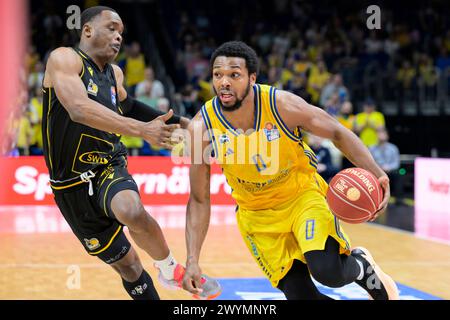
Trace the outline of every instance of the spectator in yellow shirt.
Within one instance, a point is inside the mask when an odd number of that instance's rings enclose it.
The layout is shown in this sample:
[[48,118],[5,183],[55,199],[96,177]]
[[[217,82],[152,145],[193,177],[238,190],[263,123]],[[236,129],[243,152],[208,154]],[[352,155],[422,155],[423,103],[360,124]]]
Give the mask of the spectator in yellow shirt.
[[398,70],[397,75],[397,79],[401,85],[402,89],[409,89],[412,87],[413,81],[416,75],[416,71],[415,70],[411,65],[409,61],[404,61],[402,66],[400,70]]
[[298,55],[298,59],[295,63],[294,68],[294,72],[306,75],[310,68],[311,64],[307,59],[306,55],[304,52],[300,52]]
[[19,154],[27,156],[30,155],[29,148],[32,143],[34,139],[34,134],[30,119],[30,113],[28,105],[21,116],[18,120],[17,125],[17,140],[16,145],[19,150]]
[[285,65],[281,72],[280,80],[284,88],[286,86],[288,82],[292,80],[294,76],[293,69],[294,71],[294,65],[295,61],[293,57],[289,57],[286,61]]
[[385,127],[385,120],[384,115],[380,112],[376,111],[376,107],[374,101],[369,98],[364,104],[364,111],[356,115],[355,127],[355,131],[359,136],[363,143],[369,148],[373,146],[378,144],[377,130],[381,129]]
[[135,96],[135,92],[137,84],[145,80],[145,73],[146,65],[144,56],[141,52],[140,46],[138,42],[133,42],[129,49],[129,53],[126,59],[125,66],[125,70],[126,84],[128,88],[127,92],[133,96]]
[[320,95],[322,88],[326,85],[330,78],[330,74],[327,70],[325,63],[321,60],[319,60],[316,66],[312,66],[308,81],[309,86],[308,91],[312,97],[312,103],[317,105],[319,100]]
[[432,87],[436,85],[438,80],[438,76],[435,67],[431,58],[425,54],[423,54],[420,60],[419,67],[419,76],[420,74],[422,80],[427,87]]
[[342,125],[348,129],[353,131],[354,127],[355,117],[352,113],[353,111],[353,106],[351,102],[349,101],[345,101],[342,105],[337,117],[337,119]]

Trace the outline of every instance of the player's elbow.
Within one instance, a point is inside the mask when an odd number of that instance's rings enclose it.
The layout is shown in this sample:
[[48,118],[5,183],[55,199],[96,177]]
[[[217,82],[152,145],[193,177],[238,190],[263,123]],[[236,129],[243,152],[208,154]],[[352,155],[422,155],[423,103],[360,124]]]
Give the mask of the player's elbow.
[[335,125],[331,130],[332,142],[337,145],[338,145],[344,140],[347,138],[350,133],[351,135],[351,131],[343,126],[339,125]]
[[68,108],[68,113],[71,120],[78,123],[84,124],[86,117],[85,113],[83,112],[81,108],[77,107],[70,107],[72,108]]

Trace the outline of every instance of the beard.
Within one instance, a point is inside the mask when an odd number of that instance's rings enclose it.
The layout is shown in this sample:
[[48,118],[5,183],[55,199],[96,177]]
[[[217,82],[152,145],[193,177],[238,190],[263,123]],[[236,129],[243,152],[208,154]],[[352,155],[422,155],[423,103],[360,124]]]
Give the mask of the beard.
[[[250,89],[250,81],[249,81],[243,96],[241,99],[239,99],[236,94],[236,101],[233,105],[229,106],[224,106],[221,101],[220,98],[217,99],[220,106],[223,110],[232,112],[238,110],[242,105],[243,100],[248,96]],[[220,96],[219,95],[215,88],[213,87],[216,96]]]

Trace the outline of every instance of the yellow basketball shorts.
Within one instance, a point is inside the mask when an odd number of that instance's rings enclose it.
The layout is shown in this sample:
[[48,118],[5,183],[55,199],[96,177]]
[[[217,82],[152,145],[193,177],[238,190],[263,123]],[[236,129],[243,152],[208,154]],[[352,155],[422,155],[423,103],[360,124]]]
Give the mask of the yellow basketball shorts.
[[327,186],[326,182],[318,175],[292,200],[277,208],[260,210],[247,210],[240,207],[237,212],[237,218],[239,229],[244,240],[252,255],[266,276],[271,282],[273,286],[277,287],[278,283],[287,273],[291,267],[294,259],[300,260],[306,264],[304,253],[315,250],[324,250],[326,241],[329,236],[333,237],[340,244],[340,254],[350,254],[350,243],[338,220],[330,211],[325,198]]

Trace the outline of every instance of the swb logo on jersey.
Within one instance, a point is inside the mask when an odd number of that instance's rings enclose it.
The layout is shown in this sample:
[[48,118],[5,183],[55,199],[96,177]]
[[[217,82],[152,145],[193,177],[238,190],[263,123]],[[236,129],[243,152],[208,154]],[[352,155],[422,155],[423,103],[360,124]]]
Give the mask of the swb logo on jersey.
[[268,141],[270,142],[272,141],[280,138],[280,134],[278,129],[277,128],[275,124],[274,126],[271,122],[267,122],[265,125],[264,132]]

